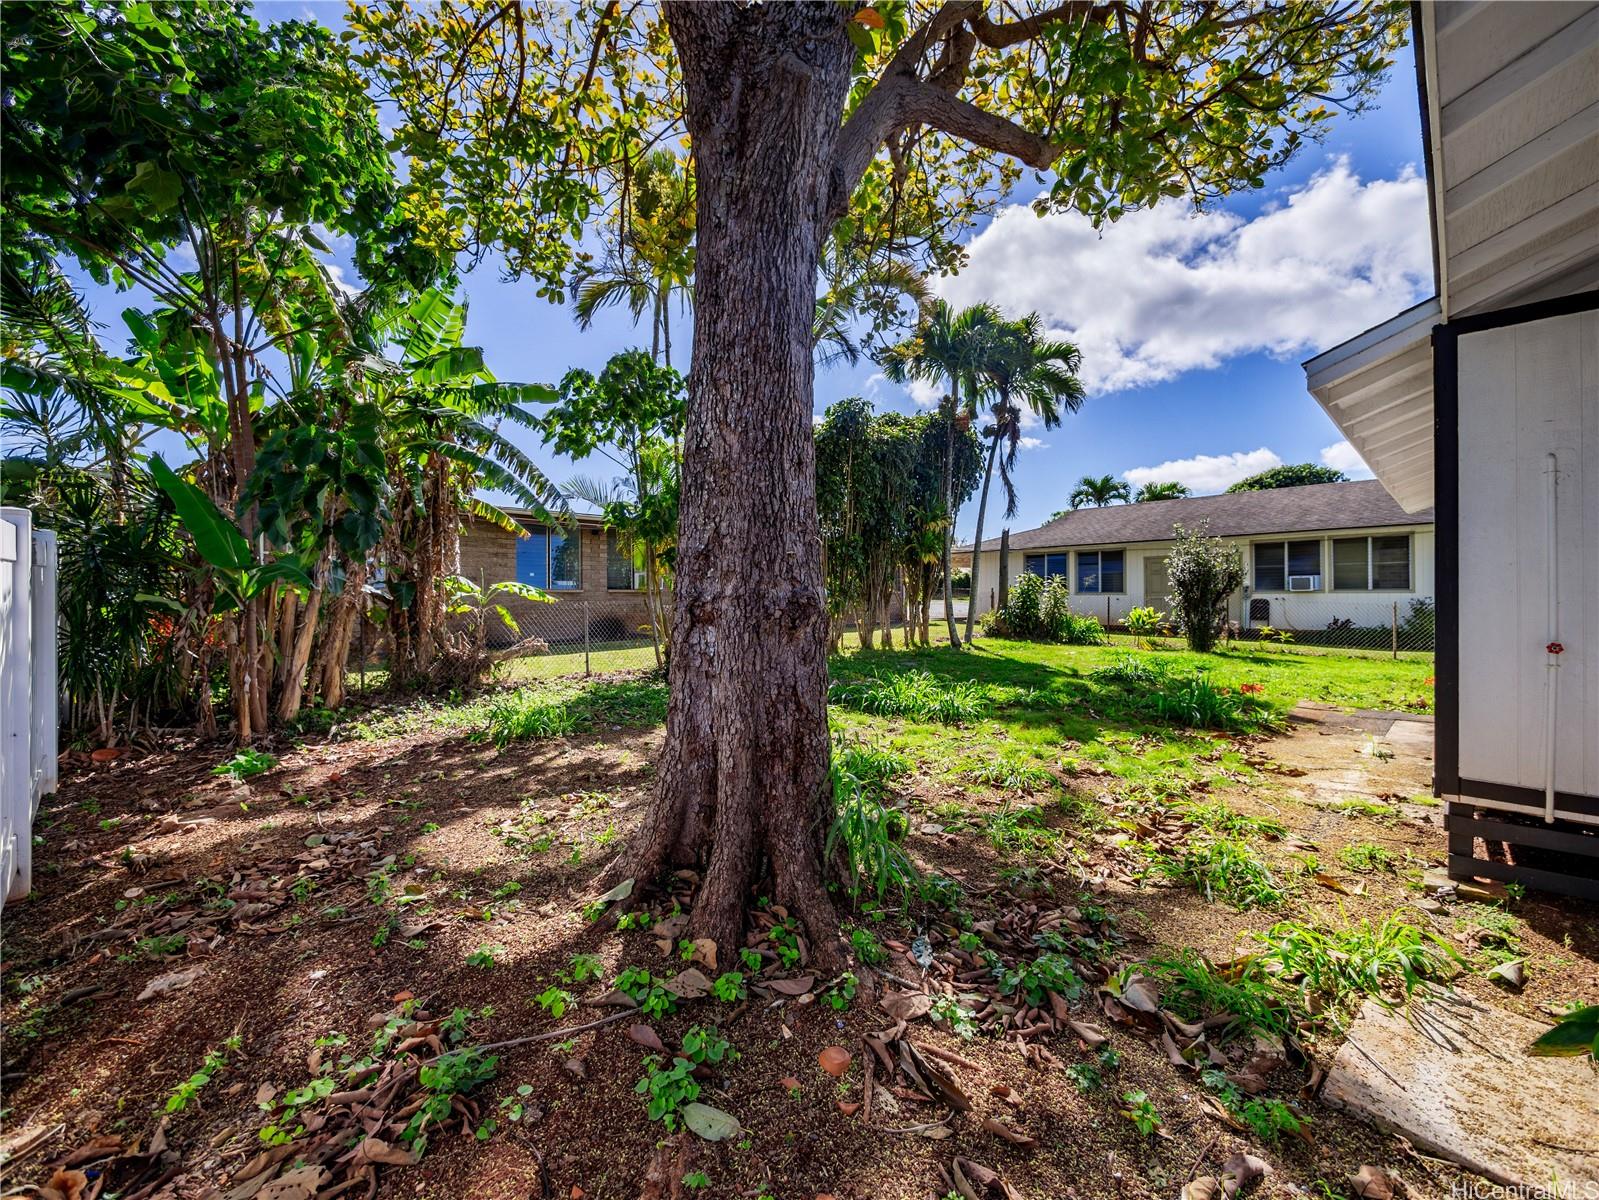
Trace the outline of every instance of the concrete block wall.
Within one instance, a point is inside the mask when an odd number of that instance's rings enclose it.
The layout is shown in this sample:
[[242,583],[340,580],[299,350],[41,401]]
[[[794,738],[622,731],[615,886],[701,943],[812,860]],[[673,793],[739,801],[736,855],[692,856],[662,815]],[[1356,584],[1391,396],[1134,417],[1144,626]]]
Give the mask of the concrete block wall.
[[[558,598],[553,605],[512,600],[507,603],[524,636],[539,636],[553,644],[582,642],[586,622],[590,639],[599,642],[648,637],[649,615],[644,592],[607,588],[605,530],[600,524],[584,522],[579,525],[579,589],[552,591]],[[516,579],[516,537],[491,524],[473,519],[461,536],[459,573],[477,583],[492,584]],[[503,645],[512,639],[501,623],[491,618],[488,631],[489,645]]]

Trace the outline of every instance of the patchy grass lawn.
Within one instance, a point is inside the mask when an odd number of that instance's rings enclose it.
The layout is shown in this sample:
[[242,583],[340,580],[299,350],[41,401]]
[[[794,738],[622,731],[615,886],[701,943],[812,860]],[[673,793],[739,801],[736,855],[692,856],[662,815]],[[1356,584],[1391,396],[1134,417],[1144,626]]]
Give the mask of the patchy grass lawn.
[[[4,1172],[10,1186],[44,1183],[49,1163],[82,1146],[107,1195],[168,1177],[155,1196],[198,1196],[299,1170],[385,1196],[618,1198],[648,1195],[909,1200],[946,1195],[954,1155],[986,1164],[1026,1197],[1169,1198],[1240,1150],[1263,1156],[1276,1171],[1258,1193],[1352,1196],[1347,1176],[1369,1162],[1401,1177],[1412,1197],[1445,1196],[1459,1176],[1301,1094],[1312,1060],[1324,1060],[1372,978],[1389,997],[1434,977],[1533,1015],[1599,993],[1593,907],[1538,899],[1422,907],[1421,872],[1444,857],[1437,809],[1425,804],[1428,765],[1370,736],[1287,724],[1296,702],[1427,712],[1431,662],[1289,651],[1230,650],[1214,656],[981,641],[974,652],[861,652],[836,660],[832,720],[863,788],[862,827],[885,830],[916,874],[908,894],[864,895],[847,920],[858,969],[848,979],[805,979],[805,948],[780,909],[762,908],[749,946],[707,952],[677,937],[691,876],[612,929],[592,883],[639,821],[660,755],[666,688],[646,675],[552,681],[467,699],[309,714],[298,737],[267,748],[276,764],[242,779],[212,773],[233,756],[224,746],[181,746],[100,764],[74,758],[39,822],[37,894],[4,913],[5,1131],[38,1137]],[[739,1131],[714,1144],[680,1131],[696,1103],[732,1115]],[[910,1011],[902,1034],[876,1001],[921,985],[932,995]],[[1504,993],[1485,973],[1509,959],[1527,964],[1526,990]],[[1159,1036],[1172,1034],[1203,1058],[1178,1066]],[[675,994],[690,967],[712,988],[699,998]],[[850,1054],[837,1076],[818,1063],[830,1046]]]

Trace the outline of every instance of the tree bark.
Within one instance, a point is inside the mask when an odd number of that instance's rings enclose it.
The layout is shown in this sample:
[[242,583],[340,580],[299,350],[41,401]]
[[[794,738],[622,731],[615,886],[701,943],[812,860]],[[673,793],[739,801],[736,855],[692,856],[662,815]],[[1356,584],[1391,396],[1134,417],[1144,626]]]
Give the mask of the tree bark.
[[814,471],[812,326],[819,253],[829,225],[830,172],[854,52],[847,36],[848,7],[814,3],[743,6],[679,2],[665,4],[666,18],[680,58],[697,164],[695,312],[669,674],[671,698],[658,790],[636,843],[611,870],[649,880],[673,865],[696,865],[704,871],[692,918],[692,935],[712,938],[726,955],[743,942],[744,915],[757,885],[802,922],[815,964],[825,969],[842,963],[837,916],[824,885],[823,844],[832,806],[827,789],[826,634]]
[[978,602],[980,573],[979,567],[986,512],[986,507],[1000,436],[997,432],[992,439],[986,465],[975,530],[970,575],[970,594],[965,622],[965,634],[967,642],[971,642],[975,607]]

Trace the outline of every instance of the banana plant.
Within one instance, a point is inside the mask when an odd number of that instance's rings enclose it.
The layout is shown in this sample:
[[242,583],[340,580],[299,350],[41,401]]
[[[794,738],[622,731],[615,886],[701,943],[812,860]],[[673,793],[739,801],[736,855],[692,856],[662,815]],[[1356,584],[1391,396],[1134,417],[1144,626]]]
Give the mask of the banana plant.
[[200,555],[212,569],[218,596],[214,610],[218,615],[246,608],[254,599],[267,593],[275,585],[283,585],[309,595],[313,582],[300,562],[290,555],[259,564],[245,535],[198,486],[176,474],[157,454],[148,461],[152,477],[173,502],[181,524],[188,531]]

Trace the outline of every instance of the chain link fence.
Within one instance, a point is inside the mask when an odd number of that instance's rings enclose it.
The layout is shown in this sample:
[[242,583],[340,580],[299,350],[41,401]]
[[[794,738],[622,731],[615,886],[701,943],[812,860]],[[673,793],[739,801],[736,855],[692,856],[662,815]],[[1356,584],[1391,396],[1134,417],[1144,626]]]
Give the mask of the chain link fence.
[[1245,619],[1234,636],[1243,640],[1292,643],[1298,645],[1391,652],[1433,652],[1435,648],[1435,606],[1429,597],[1386,598],[1379,595],[1341,595],[1334,593],[1252,595],[1245,600]]
[[[652,669],[664,663],[664,644],[659,646],[642,593],[613,593],[598,600],[564,596],[551,603],[534,603],[497,596],[488,601],[481,614],[483,647],[493,662],[492,675],[496,681],[514,683]],[[352,640],[349,665],[352,688],[365,689],[370,674],[381,677],[387,666],[389,639],[381,621],[362,620]],[[454,618],[452,628],[471,639],[479,613]],[[510,622],[501,615],[502,607]]]
[[620,671],[652,669],[664,663],[664,645],[659,644],[642,593],[607,596],[599,601],[563,597],[550,604],[514,603],[506,606],[516,624],[515,632],[495,613],[487,614],[486,644],[497,661],[494,677],[512,682],[603,674]]

